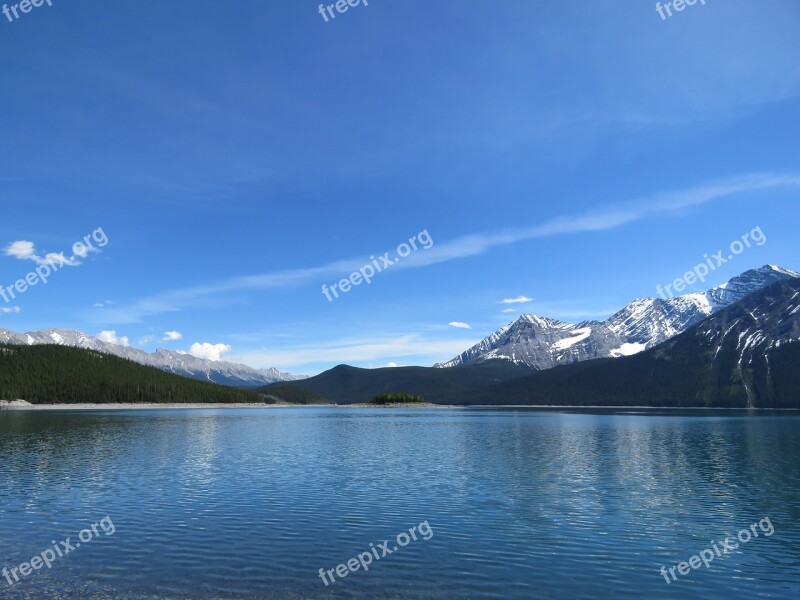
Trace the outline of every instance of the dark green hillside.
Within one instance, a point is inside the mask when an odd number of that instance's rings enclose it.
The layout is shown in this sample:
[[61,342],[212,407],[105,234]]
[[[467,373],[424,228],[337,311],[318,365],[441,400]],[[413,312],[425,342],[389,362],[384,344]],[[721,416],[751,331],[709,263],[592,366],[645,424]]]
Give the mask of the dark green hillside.
[[328,402],[322,397],[314,393],[288,383],[275,383],[266,388],[262,388],[261,392],[264,396],[273,400],[278,400],[295,404],[307,405],[312,404],[324,404]]
[[85,350],[54,345],[18,346],[0,344],[0,399],[23,399],[33,403],[213,403],[262,402],[262,397],[252,392],[186,378],[132,362],[118,357]]
[[530,374],[531,370],[527,367],[501,360],[495,360],[448,368],[408,367],[365,369],[341,365],[313,377],[290,383],[276,383],[259,389],[262,393],[274,395],[288,401],[301,395],[301,389],[315,397],[338,404],[366,403],[376,396],[401,390],[407,393],[423,396],[428,402],[439,403],[450,393],[466,392],[485,386]]

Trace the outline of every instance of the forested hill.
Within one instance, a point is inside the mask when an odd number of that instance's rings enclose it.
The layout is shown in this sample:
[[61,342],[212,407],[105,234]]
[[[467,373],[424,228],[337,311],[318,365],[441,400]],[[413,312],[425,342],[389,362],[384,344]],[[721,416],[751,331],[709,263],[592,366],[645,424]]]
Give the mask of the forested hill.
[[34,404],[113,403],[231,403],[262,402],[263,398],[255,393],[212,383],[199,381],[168,373],[108,354],[56,345],[26,346],[0,344],[0,399],[23,399]]

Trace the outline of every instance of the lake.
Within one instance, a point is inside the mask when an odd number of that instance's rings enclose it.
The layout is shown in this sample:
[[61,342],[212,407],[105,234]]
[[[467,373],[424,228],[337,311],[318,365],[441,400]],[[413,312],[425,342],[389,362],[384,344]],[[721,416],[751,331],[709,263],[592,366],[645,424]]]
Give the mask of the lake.
[[[0,598],[160,599],[425,598],[798,598],[800,592],[800,417],[786,414],[689,411],[490,409],[361,409],[304,407],[300,408],[107,411],[0,411],[0,534]],[[704,551],[708,566],[687,563]]]

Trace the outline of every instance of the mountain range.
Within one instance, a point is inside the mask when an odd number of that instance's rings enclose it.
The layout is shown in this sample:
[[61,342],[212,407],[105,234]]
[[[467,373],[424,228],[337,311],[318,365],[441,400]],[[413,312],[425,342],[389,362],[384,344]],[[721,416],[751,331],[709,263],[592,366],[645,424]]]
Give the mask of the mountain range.
[[502,359],[526,365],[536,370],[544,370],[559,366],[593,359],[633,355],[655,346],[687,330],[709,316],[776,282],[799,278],[800,273],[770,265],[750,270],[721,285],[704,292],[668,298],[648,298],[636,299],[605,321],[586,321],[574,324],[526,313],[450,361],[435,366],[445,368],[489,360]]
[[0,328],[0,343],[20,345],[57,345],[77,348],[110,354],[147,366],[155,367],[164,371],[190,378],[238,387],[258,387],[280,381],[291,381],[304,378],[302,376],[281,372],[273,368],[267,369],[257,369],[243,364],[224,361],[215,361],[199,358],[183,352],[159,349],[151,353],[127,346],[110,343],[76,330],[50,329],[30,332],[22,334]]

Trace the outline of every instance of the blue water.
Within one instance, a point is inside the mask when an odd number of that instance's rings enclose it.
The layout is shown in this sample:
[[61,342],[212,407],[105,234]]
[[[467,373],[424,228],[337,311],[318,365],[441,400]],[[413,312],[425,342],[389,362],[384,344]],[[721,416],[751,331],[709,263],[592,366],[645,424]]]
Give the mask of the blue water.
[[[259,409],[60,412],[0,412],[0,567],[13,568],[62,541],[108,516],[115,529],[111,536],[100,529],[90,542],[10,585],[0,576],[0,598],[256,599],[269,598],[797,598],[800,589],[800,417],[671,411],[647,416],[630,411],[560,411],[492,409],[393,410],[389,409],[292,408]],[[774,533],[749,540],[736,550],[668,584],[658,569],[675,565],[768,516]],[[397,545],[397,535],[416,526],[417,540],[327,586],[318,575],[388,540],[390,550]]]

